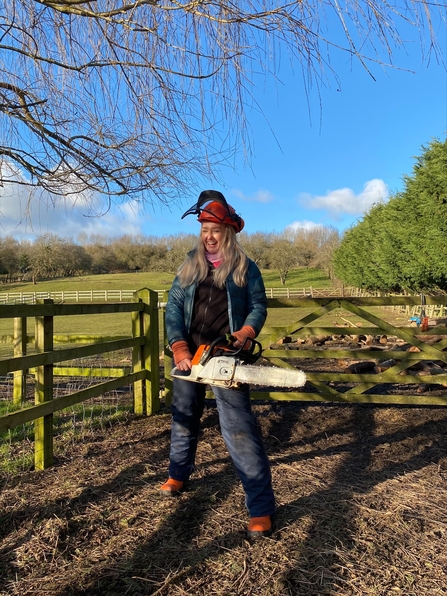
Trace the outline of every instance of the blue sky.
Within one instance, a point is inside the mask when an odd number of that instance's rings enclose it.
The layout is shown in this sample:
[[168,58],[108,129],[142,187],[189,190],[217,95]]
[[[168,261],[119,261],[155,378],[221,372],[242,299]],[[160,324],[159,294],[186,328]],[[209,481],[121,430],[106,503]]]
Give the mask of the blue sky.
[[[217,188],[245,219],[247,232],[282,232],[287,226],[306,227],[318,224],[336,227],[341,233],[359,219],[372,204],[403,188],[402,176],[411,174],[415,157],[421,154],[421,148],[435,138],[445,140],[447,131],[447,42],[445,24],[439,28],[441,55],[438,60],[432,55],[429,61],[423,59],[415,31],[409,30],[405,47],[394,52],[394,68],[385,68],[377,64],[370,65],[373,77],[357,62],[341,52],[331,54],[332,65],[340,78],[319,90],[312,88],[306,96],[301,70],[294,72],[287,61],[283,61],[276,80],[259,76],[256,98],[264,114],[254,110],[248,113],[252,142],[251,169],[246,165],[242,155],[236,156],[233,169],[229,168],[223,174],[224,184],[204,179],[203,188]],[[181,221],[181,214],[197,200],[197,193],[193,192],[178,205],[170,208],[160,207],[140,213],[130,203],[117,208],[100,218],[85,218],[77,207],[69,204],[54,207],[46,197],[31,202],[32,229],[24,216],[28,203],[26,191],[7,186],[0,193],[0,233],[20,238],[48,232],[75,239],[80,232],[113,236],[125,234],[163,236],[180,233],[197,233],[198,225],[193,215]]]

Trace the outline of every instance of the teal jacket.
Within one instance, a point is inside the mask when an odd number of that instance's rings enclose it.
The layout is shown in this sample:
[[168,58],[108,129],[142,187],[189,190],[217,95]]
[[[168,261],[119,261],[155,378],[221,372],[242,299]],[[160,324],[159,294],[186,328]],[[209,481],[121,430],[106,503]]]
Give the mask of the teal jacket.
[[[243,325],[249,325],[259,334],[265,322],[267,315],[267,301],[263,279],[259,268],[252,260],[248,259],[247,284],[242,287],[236,286],[231,274],[227,279],[226,286],[228,301],[228,309],[230,332],[238,331]],[[177,341],[182,340],[188,341],[190,332],[195,293],[197,286],[195,282],[186,288],[182,288],[176,276],[171,287],[166,308],[166,315],[165,320],[169,346]]]

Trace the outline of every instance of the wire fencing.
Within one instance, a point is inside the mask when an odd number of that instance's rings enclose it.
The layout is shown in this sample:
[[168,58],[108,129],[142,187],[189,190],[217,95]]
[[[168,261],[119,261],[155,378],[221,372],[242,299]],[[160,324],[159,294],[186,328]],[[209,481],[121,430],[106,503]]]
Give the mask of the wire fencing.
[[[132,387],[128,385],[108,392],[96,397],[54,413],[53,418],[53,437],[58,440],[55,443],[55,457],[64,457],[77,444],[88,442],[96,433],[105,431],[114,425],[127,422],[133,415],[133,400]],[[106,360],[80,358],[63,364],[72,369],[93,369],[97,373],[89,376],[68,376],[53,374],[53,395],[55,399],[74,393],[108,380],[113,377],[106,375],[115,367],[121,369],[131,362],[131,349],[109,353]],[[34,465],[34,425],[32,421],[0,433],[0,472],[13,472],[31,470]],[[14,376],[11,372],[0,377],[0,416],[34,405],[35,375],[31,370],[26,377],[25,399],[19,406],[13,402]]]

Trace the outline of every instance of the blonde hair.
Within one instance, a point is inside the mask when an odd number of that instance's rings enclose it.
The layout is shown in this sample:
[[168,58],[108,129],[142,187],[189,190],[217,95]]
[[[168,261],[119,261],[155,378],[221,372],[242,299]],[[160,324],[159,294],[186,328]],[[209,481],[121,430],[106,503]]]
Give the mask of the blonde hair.
[[[223,288],[230,273],[232,273],[234,282],[237,286],[242,287],[246,285],[246,281],[248,265],[248,259],[238,242],[236,237],[236,233],[232,226],[226,225],[226,231],[221,250],[222,260],[221,264],[213,270],[214,284],[219,288]],[[198,283],[204,281],[208,274],[209,265],[205,255],[205,246],[200,235],[199,240],[194,250],[189,253],[186,259],[178,269],[177,273],[181,286],[184,288],[190,285],[195,281]]]

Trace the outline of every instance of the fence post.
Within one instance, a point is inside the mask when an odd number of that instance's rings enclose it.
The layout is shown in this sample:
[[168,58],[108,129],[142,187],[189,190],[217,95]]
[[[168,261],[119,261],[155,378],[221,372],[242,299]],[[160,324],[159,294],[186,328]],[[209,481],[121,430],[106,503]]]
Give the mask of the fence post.
[[145,288],[134,293],[135,301],[144,302],[147,306],[145,310],[132,313],[132,330],[133,336],[143,336],[147,339],[144,344],[133,349],[132,356],[133,371],[146,370],[146,379],[134,383],[134,410],[136,414],[144,415],[151,415],[159,411],[160,407],[159,350],[159,330],[158,293]]
[[[135,413],[141,415],[147,414],[147,408],[146,387],[145,383],[141,380],[135,382],[133,385],[133,405]],[[137,346],[132,349],[132,372],[138,372],[142,370],[144,366],[143,346]],[[132,337],[138,337],[143,335],[143,314],[139,311],[134,311],[131,313],[132,319]],[[149,298],[147,290],[140,290],[133,295],[136,302],[143,302]]]
[[[35,451],[34,458],[36,471],[45,469],[53,464],[53,415],[52,413],[35,420],[34,429]],[[35,399],[35,404],[39,404],[53,400],[53,364],[44,364],[36,368]],[[35,317],[35,339],[37,352],[48,352],[53,350],[53,332],[54,324],[53,315],[48,316],[39,316]],[[51,299],[38,299],[36,304],[52,304],[55,302]]]
[[[15,357],[25,356],[27,347],[27,317],[16,317],[14,320],[14,328],[13,349]],[[20,404],[24,402],[26,398],[26,379],[28,371],[24,369],[25,370],[14,371],[13,392],[13,400],[14,404]]]
[[170,407],[172,403],[173,393],[173,380],[171,375],[172,367],[172,353],[169,346],[167,344],[166,325],[165,321],[166,317],[166,306],[168,298],[168,292],[164,292],[162,299],[163,304],[162,315],[163,344],[164,346],[164,375],[165,385],[164,398],[165,406]]

